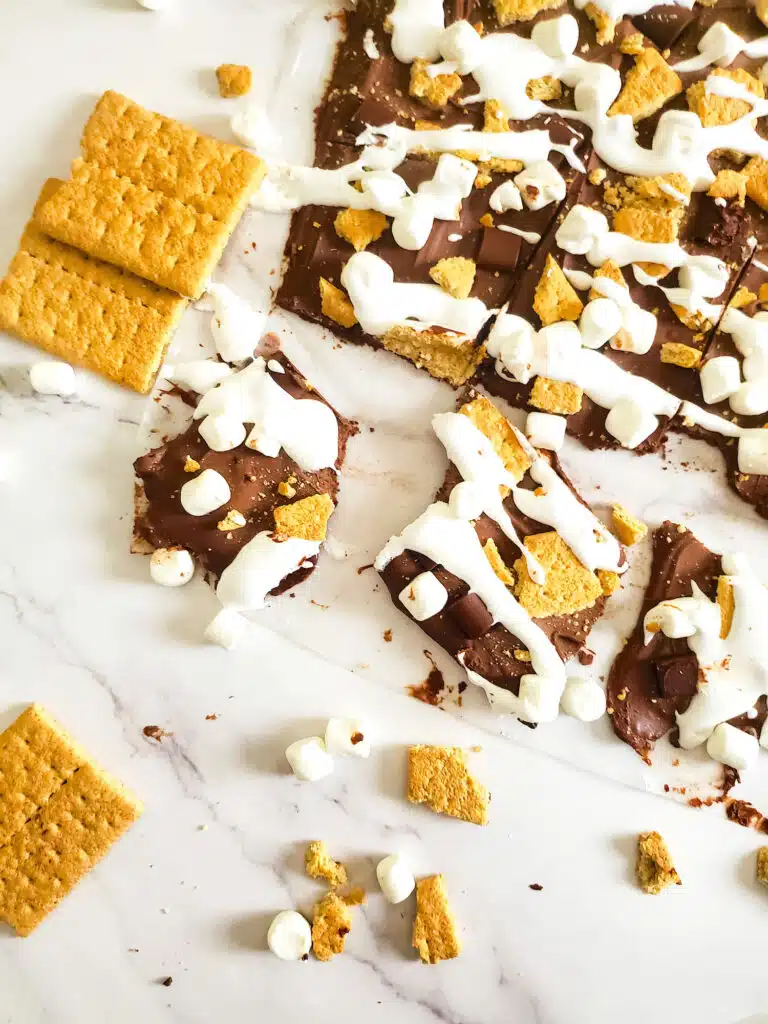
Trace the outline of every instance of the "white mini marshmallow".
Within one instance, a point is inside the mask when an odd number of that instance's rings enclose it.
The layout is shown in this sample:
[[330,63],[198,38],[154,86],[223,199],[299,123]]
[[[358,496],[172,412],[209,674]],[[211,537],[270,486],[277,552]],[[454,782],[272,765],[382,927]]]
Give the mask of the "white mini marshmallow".
[[528,439],[534,447],[559,452],[564,442],[567,421],[565,417],[553,414],[538,412],[530,412],[527,417],[525,432]]
[[574,255],[583,255],[587,253],[598,238],[610,231],[607,219],[604,214],[587,206],[579,204],[571,209],[556,232],[556,242],[557,246]]
[[254,309],[224,284],[209,284],[207,291],[213,300],[215,311],[211,321],[211,327],[214,343],[219,354],[226,362],[239,362],[251,356],[262,335],[267,317],[266,313]]
[[544,723],[553,721],[558,717],[560,692],[559,687],[555,680],[533,674],[526,674],[521,677],[519,692],[519,707],[518,716],[521,721],[536,723]]
[[606,712],[606,700],[605,691],[595,681],[582,677],[574,676],[567,679],[566,686],[560,701],[560,707],[568,715],[585,722],[592,722],[601,717]]
[[224,379],[232,374],[232,369],[225,363],[210,359],[203,359],[178,363],[163,368],[163,376],[181,388],[203,394]]
[[327,724],[325,735],[325,746],[329,754],[333,756],[342,756],[351,755],[363,758],[369,757],[371,749],[367,731],[359,719],[330,718]]
[[376,872],[378,881],[383,894],[389,903],[396,904],[401,903],[412,893],[415,887],[415,879],[406,860],[402,854],[392,854],[382,859],[377,865]]
[[521,211],[523,208],[523,200],[519,189],[515,183],[511,180],[506,180],[494,190],[489,201],[490,208],[497,213],[503,213],[509,210]]
[[579,323],[582,345],[587,348],[598,349],[615,336],[622,327],[623,319],[622,311],[613,299],[601,297],[591,300],[584,308]]
[[272,953],[282,960],[293,961],[301,960],[308,956],[312,942],[310,925],[302,915],[291,909],[277,914],[269,926],[267,937],[268,946]]
[[223,506],[230,498],[231,494],[229,485],[223,476],[213,469],[205,469],[202,473],[183,484],[180,491],[180,500],[183,508],[188,514],[196,516],[203,516]]
[[606,419],[605,428],[625,448],[634,449],[656,430],[658,426],[658,419],[654,414],[640,406],[634,399],[628,396],[622,396],[611,408]]
[[230,651],[235,647],[247,625],[247,620],[240,614],[232,609],[222,608],[210,622],[204,631],[205,639]]
[[285,755],[296,778],[302,781],[312,782],[317,781],[329,775],[334,770],[334,763],[333,759],[326,749],[325,742],[321,737],[315,736],[296,741],[287,747]]
[[749,767],[755,760],[759,752],[758,740],[753,736],[727,723],[721,723],[713,731],[706,744],[706,750],[710,757],[719,762],[740,771]]
[[167,587],[176,587],[186,584],[194,575],[195,565],[190,552],[182,548],[158,548],[153,553],[150,559],[150,575],[154,582]]
[[768,720],[767,718],[762,727],[759,740],[760,746],[764,748],[764,749],[768,749]]
[[478,65],[482,58],[482,38],[471,24],[465,20],[457,20],[445,29],[440,37],[439,45],[441,55],[444,60],[454,63],[459,74],[463,76],[471,73]]
[[650,310],[646,310],[634,303],[629,303],[622,311],[622,331],[611,339],[611,346],[617,350],[631,352],[637,354],[646,354],[652,347],[656,334],[658,322],[656,317]]
[[532,365],[536,333],[530,323],[523,318],[513,314],[500,313],[491,330],[487,344],[489,353],[499,359],[505,370],[521,383],[527,383],[533,375]]
[[741,473],[750,474],[768,474],[768,429],[756,429],[739,438],[738,447],[738,468]]
[[418,194],[406,198],[402,201],[400,213],[392,220],[391,228],[394,239],[401,248],[411,251],[417,251],[424,247],[430,235],[434,222],[434,208],[432,202],[427,196]]
[[448,591],[432,572],[424,572],[419,575],[400,592],[399,601],[416,621],[424,621],[439,613],[446,605],[448,598]]
[[561,202],[566,196],[566,183],[562,176],[554,166],[547,160],[531,162],[519,173],[515,176],[514,181],[521,193],[523,200],[528,208],[533,211],[539,210],[553,202]]
[[30,382],[34,391],[40,394],[66,397],[72,395],[76,390],[77,384],[74,370],[72,366],[66,363],[49,360],[36,363],[30,369]]
[[562,321],[542,328],[537,334],[534,343],[534,351],[536,355],[534,366],[535,373],[558,380],[565,380],[573,371],[581,349],[581,335],[577,325],[569,321]]
[[548,56],[555,59],[561,59],[571,55],[574,51],[578,42],[579,30],[577,20],[571,15],[565,15],[560,17],[542,21],[535,25],[531,34],[531,40]]
[[768,411],[768,379],[758,379],[744,382],[734,394],[730,396],[729,403],[731,408],[736,414],[749,416],[756,415],[761,415]]
[[279,157],[282,144],[280,136],[271,123],[263,109],[251,103],[232,115],[230,122],[231,131],[241,145],[257,150],[262,157],[275,159]]
[[468,481],[461,481],[452,488],[448,503],[450,511],[457,519],[473,520],[479,518],[484,511],[485,501],[483,489],[475,483]]
[[244,442],[246,435],[246,429],[242,422],[232,416],[222,415],[208,415],[201,422],[199,426],[199,433],[210,449],[219,452],[232,450]]
[[700,380],[704,401],[708,404],[717,403],[735,394],[741,383],[739,362],[734,356],[718,356],[706,362],[700,372]]
[[375,208],[394,217],[399,211],[402,199],[408,194],[407,185],[401,176],[389,170],[378,170],[364,173],[360,181],[364,195],[370,196]]

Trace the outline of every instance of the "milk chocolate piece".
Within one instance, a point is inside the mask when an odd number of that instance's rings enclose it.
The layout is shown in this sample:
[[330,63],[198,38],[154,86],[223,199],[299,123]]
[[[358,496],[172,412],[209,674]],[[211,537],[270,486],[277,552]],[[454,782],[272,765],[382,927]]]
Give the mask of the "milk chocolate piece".
[[468,593],[450,604],[446,610],[448,615],[468,639],[476,639],[487,633],[493,625],[493,618],[481,598],[476,593]]
[[484,227],[481,243],[477,258],[477,265],[492,270],[500,270],[508,272],[514,271],[520,258],[522,240],[519,236],[506,232],[494,227]]
[[671,49],[696,16],[693,12],[685,9],[676,4],[656,6],[644,14],[631,17],[633,25],[656,45],[660,50]]
[[659,687],[660,695],[665,698],[674,699],[693,696],[698,690],[698,663],[695,654],[690,654],[661,658],[653,663]]
[[691,230],[692,236],[697,242],[728,250],[743,247],[751,230],[751,222],[745,208],[732,201],[723,204],[722,200],[716,200],[708,196],[701,196]]

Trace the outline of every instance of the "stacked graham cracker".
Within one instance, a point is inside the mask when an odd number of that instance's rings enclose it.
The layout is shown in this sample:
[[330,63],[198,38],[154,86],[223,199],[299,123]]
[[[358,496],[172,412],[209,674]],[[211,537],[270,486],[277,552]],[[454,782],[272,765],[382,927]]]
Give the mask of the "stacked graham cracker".
[[81,143],[82,156],[74,162],[69,181],[47,180],[5,278],[0,283],[0,328],[67,361],[82,365],[141,393],[150,391],[175,327],[188,300],[200,297],[248,200],[265,175],[263,162],[242,148],[207,137],[175,121],[149,111],[111,90],[100,98],[85,127]]

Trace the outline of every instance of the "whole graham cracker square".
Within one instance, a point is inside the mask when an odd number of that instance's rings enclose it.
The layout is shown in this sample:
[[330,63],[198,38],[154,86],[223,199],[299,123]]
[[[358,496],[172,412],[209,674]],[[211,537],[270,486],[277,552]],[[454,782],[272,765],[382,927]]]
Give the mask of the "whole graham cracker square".
[[89,255],[110,262],[169,289],[197,299],[202,292],[252,192],[258,187],[266,169],[259,159],[242,148],[207,137],[171,119],[152,113],[111,90],[103,95],[85,127],[81,145],[83,156],[73,163],[72,175],[37,212],[37,225],[54,238],[77,247]]
[[0,916],[21,936],[29,935],[78,881],[103,857],[116,839],[138,818],[142,805],[120,785],[96,767],[50,716],[37,705],[30,706],[0,737],[0,778],[2,813],[0,840]]
[[27,226],[6,276],[0,283],[0,328],[71,363],[76,363],[143,394],[151,390],[174,330],[186,305],[186,299],[105,263],[91,259],[74,248],[47,237],[35,223],[35,215],[62,183],[52,178],[44,184],[31,221]]

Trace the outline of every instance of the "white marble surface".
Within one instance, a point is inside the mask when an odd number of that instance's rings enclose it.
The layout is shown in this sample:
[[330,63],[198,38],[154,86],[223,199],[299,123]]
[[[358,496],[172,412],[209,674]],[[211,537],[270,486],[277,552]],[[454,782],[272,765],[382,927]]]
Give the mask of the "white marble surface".
[[[133,457],[146,433],[146,403],[82,374],[80,397],[65,401],[31,396],[26,376],[34,351],[6,339],[0,340],[0,551],[1,727],[32,699],[45,703],[102,762],[144,797],[146,815],[31,939],[0,933],[0,1021],[15,1024],[251,1021],[288,1024],[305,1020],[475,1024],[754,1023],[768,1020],[763,974],[768,897],[752,880],[759,836],[726,823],[719,809],[698,813],[655,795],[671,769],[649,771],[600,724],[588,727],[564,720],[534,733],[493,717],[476,694],[444,714],[403,696],[404,687],[425,677],[424,636],[393,609],[370,573],[356,574],[388,535],[424,506],[444,468],[439,452],[425,432],[431,412],[451,406],[453,394],[392,359],[335,346],[325,334],[278,315],[272,323],[302,367],[363,430],[351,448],[334,534],[354,549],[344,564],[325,558],[309,585],[275,605],[232,656],[199,643],[216,601],[202,583],[171,592],[148,584],[146,561],[128,555]],[[32,0],[0,4],[0,66],[6,142],[0,174],[0,263],[8,259],[44,176],[65,173],[94,97],[108,86],[226,138],[231,105],[215,95],[212,68],[223,61],[250,63],[255,73],[255,93],[284,124],[289,156],[307,156],[312,106],[335,27],[312,0],[177,0],[172,10],[154,16],[126,0]],[[745,547],[759,560],[766,527],[724,490],[716,458],[701,446],[686,443],[681,454],[693,467],[679,475],[674,451],[665,464],[621,454],[595,457],[569,446],[567,462],[586,494],[600,505],[619,497],[652,522],[682,516],[709,543]],[[373,889],[340,958],[330,964],[282,964],[264,951],[266,924],[278,908],[308,908],[319,889],[300,872],[303,843],[321,837],[352,867],[353,880]],[[410,807],[402,800],[405,746],[411,742],[482,744],[481,769],[493,792],[492,823],[482,830]],[[466,943],[461,959],[428,969],[414,960],[408,943],[412,907],[391,908],[376,892],[373,868],[379,857],[398,848],[409,852],[418,873],[445,872]],[[334,777],[304,786],[287,774],[282,752],[288,741],[318,730],[329,715],[357,713],[370,722],[376,743],[370,762],[344,761]],[[286,224],[250,214],[223,261],[221,276],[254,302],[266,297]],[[631,884],[632,836],[649,827],[663,832],[676,856],[685,886],[651,900]],[[622,604],[601,628],[605,655],[616,648],[639,602],[644,560],[640,557]],[[180,350],[205,338],[205,314],[188,312],[178,337]],[[768,794],[762,769],[744,787],[757,803]],[[158,745],[142,736],[148,723],[174,733]],[[448,661],[433,651],[451,682],[460,678]]]

